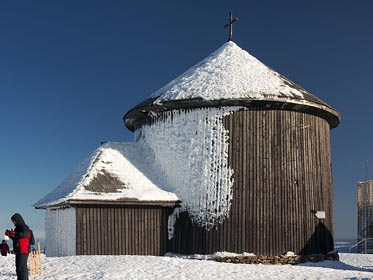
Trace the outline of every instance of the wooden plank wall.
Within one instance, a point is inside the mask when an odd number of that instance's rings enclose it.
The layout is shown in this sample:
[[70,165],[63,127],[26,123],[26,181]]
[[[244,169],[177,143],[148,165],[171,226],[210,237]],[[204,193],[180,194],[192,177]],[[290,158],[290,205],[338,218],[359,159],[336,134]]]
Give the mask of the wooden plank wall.
[[110,206],[104,205],[84,206],[80,205],[76,207],[77,227],[77,255],[162,255],[166,252],[167,222],[170,208],[145,206],[121,206]]
[[[186,213],[182,213],[175,226],[175,237],[168,242],[168,251],[188,254],[195,253],[207,254],[218,251],[245,252],[267,255],[277,255],[290,251],[300,254],[326,253],[333,249],[333,191],[330,146],[330,126],[324,119],[313,115],[293,111],[253,108],[249,110],[233,113],[225,118],[225,126],[229,133],[229,164],[234,171],[233,201],[228,219],[211,231],[207,231],[192,222]],[[326,220],[318,220],[314,215],[313,210],[326,211]]]

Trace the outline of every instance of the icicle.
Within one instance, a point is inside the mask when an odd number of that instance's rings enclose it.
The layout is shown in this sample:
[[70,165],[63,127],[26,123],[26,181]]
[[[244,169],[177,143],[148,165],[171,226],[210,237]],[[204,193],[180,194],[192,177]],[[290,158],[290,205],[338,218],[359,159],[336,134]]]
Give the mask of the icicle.
[[174,233],[176,221],[179,216],[180,212],[180,208],[176,208],[172,211],[174,212],[168,217],[168,239],[170,240],[174,237]]
[[233,172],[228,163],[229,137],[228,131],[224,127],[223,120],[225,116],[239,109],[237,106],[228,108],[208,108],[189,110],[174,110],[163,113],[155,119],[152,125],[144,125],[141,132],[142,136],[138,141],[151,148],[155,155],[155,165],[165,176],[165,188],[176,193],[182,201],[180,211],[187,211],[193,221],[209,230],[225,219],[229,214],[232,196]]

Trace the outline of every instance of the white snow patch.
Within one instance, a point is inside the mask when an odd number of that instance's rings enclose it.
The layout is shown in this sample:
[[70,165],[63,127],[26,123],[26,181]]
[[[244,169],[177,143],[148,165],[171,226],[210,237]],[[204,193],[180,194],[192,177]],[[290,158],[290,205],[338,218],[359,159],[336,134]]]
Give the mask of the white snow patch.
[[244,50],[239,47],[233,42],[229,41],[209,56],[151,95],[152,98],[157,98],[153,104],[160,104],[166,101],[197,98],[201,98],[205,100],[236,99],[271,99],[282,98],[303,100],[303,90],[296,86],[292,86],[292,82],[286,80],[278,73],[268,67]]
[[[325,261],[317,263],[307,263],[300,265],[259,265],[222,263],[213,261],[188,259],[169,257],[141,256],[83,256],[49,257],[42,255],[43,275],[30,277],[30,279],[47,280],[53,279],[60,280],[64,279],[77,280],[98,280],[107,279],[114,280],[129,279],[133,280],[154,279],[207,279],[211,280],[226,279],[235,279],[239,280],[246,279],[264,280],[273,279],[303,279],[307,280],[318,279],[338,280],[343,279],[373,279],[373,254],[340,254],[341,261]],[[0,258],[0,280],[17,279],[14,264],[16,258],[13,254]]]

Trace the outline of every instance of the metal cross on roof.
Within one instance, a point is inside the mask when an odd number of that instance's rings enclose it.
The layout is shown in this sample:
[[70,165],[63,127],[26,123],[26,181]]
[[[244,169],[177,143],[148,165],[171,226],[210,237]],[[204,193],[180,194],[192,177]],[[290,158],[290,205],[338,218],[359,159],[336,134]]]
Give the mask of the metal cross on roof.
[[229,37],[228,41],[232,41],[232,26],[234,22],[238,20],[238,17],[237,17],[233,19],[232,14],[231,12],[230,14],[230,18],[229,23],[224,26],[224,28],[229,27]]

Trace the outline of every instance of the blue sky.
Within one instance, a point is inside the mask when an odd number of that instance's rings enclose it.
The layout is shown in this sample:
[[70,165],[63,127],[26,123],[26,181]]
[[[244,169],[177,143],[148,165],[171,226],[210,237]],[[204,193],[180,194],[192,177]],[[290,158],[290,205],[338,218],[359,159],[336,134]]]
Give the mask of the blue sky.
[[123,126],[122,117],[131,108],[196,63],[220,47],[227,39],[227,30],[223,28],[231,11],[240,19],[234,26],[233,40],[241,47],[272,68],[286,76],[329,104],[342,114],[340,127],[332,130],[331,137],[335,199],[335,238],[352,238],[356,236],[357,199],[356,195],[357,181],[365,179],[365,162],[370,161],[369,178],[373,179],[372,123],[371,104],[373,100],[372,70],[373,54],[373,1],[348,1],[342,0],[284,1],[193,1],[109,1],[0,1],[0,120],[1,136],[0,185],[2,192],[0,211],[0,230],[11,227],[10,216],[19,211],[40,238],[44,235],[44,211],[32,209],[31,205],[57,186],[86,158],[98,147],[101,141],[132,141],[134,135]]

